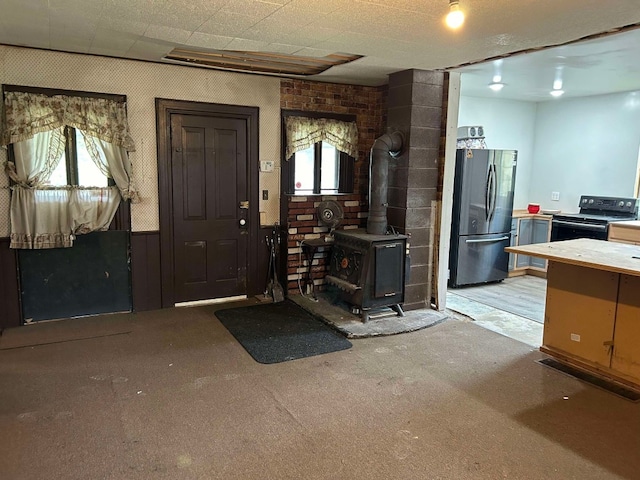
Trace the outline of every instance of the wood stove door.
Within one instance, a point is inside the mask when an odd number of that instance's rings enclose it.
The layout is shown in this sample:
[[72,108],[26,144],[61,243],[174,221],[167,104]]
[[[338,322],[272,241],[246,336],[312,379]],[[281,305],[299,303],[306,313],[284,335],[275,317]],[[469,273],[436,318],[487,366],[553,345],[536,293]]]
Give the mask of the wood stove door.
[[404,254],[404,242],[394,242],[392,243],[378,244],[374,246],[375,252],[375,267],[374,298],[392,297],[402,293],[404,289],[403,285],[405,261]]

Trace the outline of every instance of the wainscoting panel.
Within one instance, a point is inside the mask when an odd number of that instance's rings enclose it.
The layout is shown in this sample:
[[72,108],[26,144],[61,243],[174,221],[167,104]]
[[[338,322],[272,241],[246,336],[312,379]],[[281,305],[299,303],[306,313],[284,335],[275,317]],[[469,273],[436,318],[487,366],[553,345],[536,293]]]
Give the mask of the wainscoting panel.
[[15,250],[9,249],[10,242],[9,238],[0,238],[0,303],[2,310],[2,314],[0,314],[0,329],[19,326],[21,322],[18,274],[17,271],[17,263]]
[[160,245],[160,237],[158,231],[148,231],[146,232],[133,232],[131,238],[131,258],[132,280],[133,310],[137,312],[158,309],[162,308],[161,297]]

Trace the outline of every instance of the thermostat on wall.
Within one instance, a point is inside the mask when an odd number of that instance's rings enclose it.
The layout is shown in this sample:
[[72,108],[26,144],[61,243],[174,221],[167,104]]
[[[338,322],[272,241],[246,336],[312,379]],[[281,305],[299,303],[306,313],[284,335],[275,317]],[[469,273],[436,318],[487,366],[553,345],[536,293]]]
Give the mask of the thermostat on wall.
[[264,161],[260,161],[260,171],[263,172],[273,172],[274,168],[274,162],[269,160],[262,160]]

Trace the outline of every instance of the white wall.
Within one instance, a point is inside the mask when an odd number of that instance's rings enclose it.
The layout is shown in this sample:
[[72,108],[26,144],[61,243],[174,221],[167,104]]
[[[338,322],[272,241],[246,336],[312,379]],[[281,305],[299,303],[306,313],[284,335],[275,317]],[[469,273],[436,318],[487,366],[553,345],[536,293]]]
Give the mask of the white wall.
[[514,192],[514,209],[524,209],[531,200],[529,192],[533,157],[536,117],[536,104],[530,102],[461,96],[458,122],[458,126],[469,125],[479,125],[484,127],[487,147],[493,149],[514,149],[518,151],[518,162],[516,170],[516,180]]
[[[577,212],[580,194],[633,197],[640,141],[640,95],[636,92],[551,101],[538,104],[534,150],[534,158],[529,190],[531,200],[540,203],[545,208],[560,209],[567,212]],[[552,191],[560,192],[560,201],[551,201]]]
[[[269,201],[260,200],[260,211],[266,211],[266,224],[272,224],[279,217],[280,113],[280,79],[174,65],[168,65],[103,57],[0,46],[0,83],[127,95],[127,108],[130,128],[137,150],[131,153],[135,181],[142,199],[141,203],[132,205],[132,230],[137,231],[151,231],[159,229],[155,98],[161,98],[259,107],[259,160],[273,160],[277,168],[274,172],[260,173],[260,190],[269,189]],[[9,194],[6,175],[0,175],[0,236],[9,236]],[[7,150],[0,150],[0,166],[3,171]]]

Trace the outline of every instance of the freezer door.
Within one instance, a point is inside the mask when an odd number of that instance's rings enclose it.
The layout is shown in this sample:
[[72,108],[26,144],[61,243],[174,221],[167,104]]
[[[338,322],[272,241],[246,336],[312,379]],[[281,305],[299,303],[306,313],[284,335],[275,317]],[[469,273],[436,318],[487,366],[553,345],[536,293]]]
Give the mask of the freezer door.
[[454,195],[454,216],[453,220],[458,229],[454,229],[454,234],[463,235],[488,233],[489,191],[491,170],[490,169],[491,164],[489,160],[491,150],[481,149],[465,149],[457,151],[455,188]]
[[487,228],[487,233],[498,233],[510,230],[512,214],[517,152],[513,150],[491,150],[489,157],[490,167],[488,197],[489,214]]
[[494,235],[479,235],[458,237],[457,253],[454,266],[450,265],[451,274],[450,281],[450,286],[454,287],[502,280],[508,276],[508,254],[504,249],[510,244],[510,232]]

